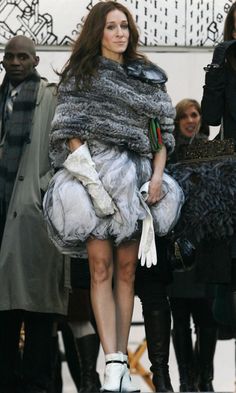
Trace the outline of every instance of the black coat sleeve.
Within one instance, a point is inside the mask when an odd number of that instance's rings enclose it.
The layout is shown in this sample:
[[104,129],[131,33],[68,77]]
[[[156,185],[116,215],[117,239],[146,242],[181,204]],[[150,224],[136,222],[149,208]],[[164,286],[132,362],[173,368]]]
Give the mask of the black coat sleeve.
[[221,119],[223,115],[225,103],[225,76],[226,78],[225,66],[222,66],[218,68],[210,68],[206,73],[205,80],[205,84],[203,88],[203,97],[201,102],[202,114],[202,120],[207,124],[213,126],[217,126],[221,124]]

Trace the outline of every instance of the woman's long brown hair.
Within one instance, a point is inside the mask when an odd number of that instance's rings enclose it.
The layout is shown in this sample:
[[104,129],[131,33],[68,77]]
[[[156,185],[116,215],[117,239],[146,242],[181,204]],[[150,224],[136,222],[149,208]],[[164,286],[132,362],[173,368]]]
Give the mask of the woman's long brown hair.
[[101,55],[101,45],[107,14],[112,11],[117,10],[121,11],[126,15],[130,33],[128,47],[123,55],[125,63],[133,59],[146,58],[137,52],[137,47],[139,39],[139,34],[132,16],[128,9],[121,4],[113,1],[98,2],[91,10],[85,20],[82,30],[74,44],[71,56],[60,74],[60,84],[69,77],[74,76],[78,85],[81,80],[85,85],[89,84],[91,76],[95,74],[97,69],[99,58]]
[[236,10],[236,2],[234,2],[231,6],[226,17],[224,25],[224,41],[232,40],[233,38],[232,33],[233,35],[233,30],[235,29],[234,22],[234,17]]

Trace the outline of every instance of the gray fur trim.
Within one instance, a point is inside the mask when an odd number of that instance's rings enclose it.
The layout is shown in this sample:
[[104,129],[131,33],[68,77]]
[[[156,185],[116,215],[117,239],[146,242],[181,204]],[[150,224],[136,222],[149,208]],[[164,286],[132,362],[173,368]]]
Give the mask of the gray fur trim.
[[173,134],[166,132],[165,131],[162,135],[163,142],[166,147],[168,155],[169,154],[170,154],[174,151],[175,143],[175,139]]
[[185,203],[181,211],[181,216],[172,234],[177,239],[187,239],[196,246],[198,245],[201,240],[221,239],[230,237],[235,233],[236,227],[236,156],[231,156],[203,162],[193,161],[194,162],[170,164],[168,167],[168,172],[180,185],[185,195]]
[[67,153],[65,149],[65,139],[75,137],[89,141],[98,140],[132,150],[142,155],[150,157],[152,153],[148,135],[148,130],[150,118],[158,117],[163,136],[163,140],[170,152],[174,147],[174,139],[172,135],[174,127],[173,123],[175,112],[170,98],[163,87],[150,85],[139,80],[128,77],[123,66],[116,62],[101,57],[97,76],[92,79],[90,90],[78,89],[73,78],[60,86],[59,91],[58,104],[52,126],[52,132],[50,142],[52,160],[57,167],[61,165]]

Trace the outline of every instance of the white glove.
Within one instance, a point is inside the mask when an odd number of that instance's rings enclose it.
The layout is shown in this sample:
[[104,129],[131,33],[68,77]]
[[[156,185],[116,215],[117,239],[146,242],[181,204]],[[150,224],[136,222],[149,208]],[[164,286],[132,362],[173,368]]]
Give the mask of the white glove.
[[103,217],[114,214],[117,209],[114,203],[109,195],[105,189],[101,181],[95,168],[95,165],[92,159],[86,142],[78,148],[72,153],[68,156],[63,165],[67,170],[83,184],[86,188],[88,192],[91,197],[96,214],[99,217]]
[[141,267],[146,265],[149,269],[153,265],[157,265],[157,256],[155,240],[155,235],[152,216],[150,210],[145,202],[148,196],[148,192],[149,182],[147,182],[141,187],[140,192],[140,198],[141,202],[147,213],[147,215],[142,224],[142,232],[139,246],[138,257],[141,261]]

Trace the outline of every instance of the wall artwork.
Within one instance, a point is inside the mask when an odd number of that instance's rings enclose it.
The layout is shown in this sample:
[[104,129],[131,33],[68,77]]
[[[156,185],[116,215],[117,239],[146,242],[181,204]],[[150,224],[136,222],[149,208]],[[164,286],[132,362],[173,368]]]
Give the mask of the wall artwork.
[[[234,0],[123,0],[119,1],[127,6],[134,16],[140,31],[140,44],[146,46],[213,46],[222,40],[223,29],[224,21],[228,11]],[[68,45],[72,43],[80,30],[84,19],[92,6],[96,4],[99,0],[0,0],[0,44],[5,44],[12,36],[22,34],[32,38],[37,45]]]

